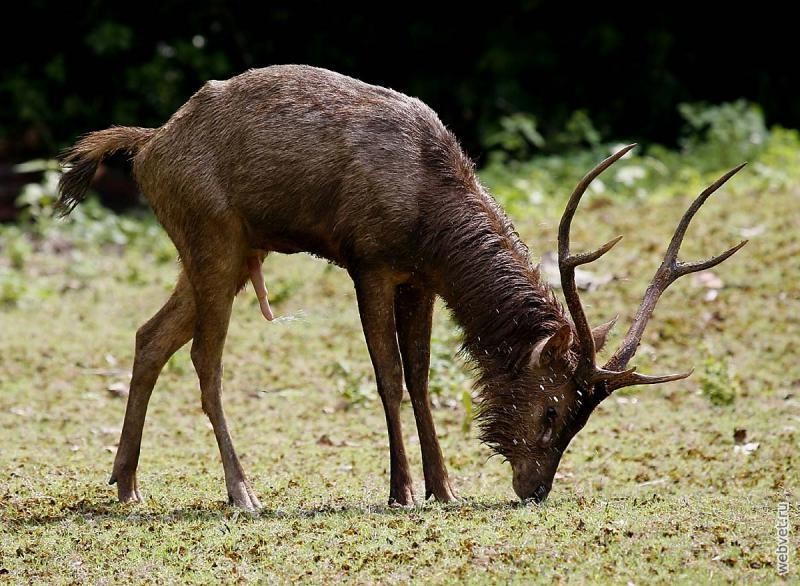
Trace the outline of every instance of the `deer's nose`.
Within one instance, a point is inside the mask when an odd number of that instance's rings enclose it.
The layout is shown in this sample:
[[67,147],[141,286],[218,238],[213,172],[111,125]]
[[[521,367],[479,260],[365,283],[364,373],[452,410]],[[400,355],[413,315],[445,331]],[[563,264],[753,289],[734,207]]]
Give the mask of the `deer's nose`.
[[534,491],[531,497],[536,503],[542,503],[547,497],[551,488],[546,485],[541,483]]

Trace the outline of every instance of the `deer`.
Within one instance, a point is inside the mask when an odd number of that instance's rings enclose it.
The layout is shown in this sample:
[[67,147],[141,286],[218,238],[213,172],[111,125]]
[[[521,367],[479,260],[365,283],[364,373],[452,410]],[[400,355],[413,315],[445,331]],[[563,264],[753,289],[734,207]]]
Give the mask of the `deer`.
[[177,249],[182,264],[175,289],[161,309],[136,332],[132,375],[122,429],[110,479],[121,503],[143,501],[136,475],[146,410],[160,371],[172,354],[191,340],[191,360],[199,381],[202,408],[210,420],[220,452],[229,504],[254,513],[262,507],[242,468],[224,415],[222,397],[222,355],[235,295],[252,281],[264,318],[273,319],[262,269],[268,253],[309,253],[346,269],[353,282],[361,323],[387,425],[389,449],[389,505],[414,506],[415,495],[401,428],[401,401],[407,388],[420,441],[426,499],[447,503],[457,501],[435,430],[428,389],[432,319],[435,299],[441,297],[463,332],[463,351],[475,368],[476,419],[480,441],[511,464],[513,490],[520,499],[540,503],[548,496],[563,453],[598,405],[621,387],[665,383],[686,378],[693,372],[645,376],[629,366],[661,294],[679,277],[716,266],[737,252],[747,240],[706,261],[684,262],[677,257],[690,221],[707,199],[744,166],[733,168],[701,193],[683,215],[621,343],[609,360],[599,367],[596,358],[616,320],[590,327],[574,280],[576,267],[598,260],[620,241],[621,235],[591,252],[573,253],[570,248],[571,223],[589,183],[636,146],[623,147],[588,172],[570,196],[558,228],[558,263],[566,310],[545,280],[507,215],[477,178],[474,164],[432,109],[413,97],[324,69],[300,65],[280,65],[247,71],[225,81],[207,81],[161,128],[113,127],[84,135],[64,155],[58,210],[64,216],[85,199],[93,176],[103,158],[114,152],[128,153],[140,191]]

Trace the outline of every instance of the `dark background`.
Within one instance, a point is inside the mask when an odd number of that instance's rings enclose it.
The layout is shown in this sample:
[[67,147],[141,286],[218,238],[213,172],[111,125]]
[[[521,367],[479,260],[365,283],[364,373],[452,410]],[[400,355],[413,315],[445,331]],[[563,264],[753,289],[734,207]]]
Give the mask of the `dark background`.
[[484,156],[481,140],[504,113],[525,112],[535,115],[543,134],[562,128],[572,111],[584,108],[604,138],[676,144],[680,127],[677,103],[700,101],[715,103],[744,98],[762,105],[768,123],[800,128],[800,102],[796,94],[798,76],[796,19],[787,12],[764,2],[703,15],[698,4],[652,3],[597,3],[588,7],[576,2],[501,2],[445,7],[439,4],[375,3],[369,8],[345,10],[341,3],[315,4],[162,1],[129,3],[96,1],[79,4],[33,0],[6,8],[0,85],[0,161],[21,161],[36,156],[52,156],[82,133],[115,124],[158,126],[208,78],[224,79],[247,68],[292,62],[323,66],[420,97],[439,112],[479,163]]

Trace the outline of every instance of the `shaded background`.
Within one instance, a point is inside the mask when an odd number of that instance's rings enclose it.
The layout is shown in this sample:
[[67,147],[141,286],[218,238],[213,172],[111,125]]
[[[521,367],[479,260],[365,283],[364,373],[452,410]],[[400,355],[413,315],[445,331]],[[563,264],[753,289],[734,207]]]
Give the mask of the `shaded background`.
[[94,1],[83,5],[39,0],[14,5],[14,19],[24,33],[2,52],[5,60],[0,81],[0,158],[16,160],[53,153],[73,141],[76,135],[113,124],[159,125],[208,78],[225,78],[250,67],[292,62],[323,66],[418,96],[431,105],[458,134],[473,157],[482,157],[481,140],[502,115],[520,111],[534,114],[543,134],[562,128],[573,112],[583,108],[603,135],[675,144],[680,126],[677,104],[701,100],[714,103],[744,98],[762,105],[768,123],[800,127],[794,19],[765,3],[703,17],[696,6],[638,4],[589,7],[564,2],[496,2],[478,9],[391,4],[348,13],[335,3],[321,4],[162,1],[131,4]]

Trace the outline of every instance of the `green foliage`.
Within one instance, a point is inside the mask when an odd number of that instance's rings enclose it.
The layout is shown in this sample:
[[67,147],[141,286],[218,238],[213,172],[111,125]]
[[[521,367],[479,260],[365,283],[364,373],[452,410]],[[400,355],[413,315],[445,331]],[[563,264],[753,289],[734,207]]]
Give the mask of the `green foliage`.
[[462,424],[462,431],[466,433],[470,431],[472,424],[474,413],[473,399],[471,391],[465,388],[461,395],[461,403],[464,413]]
[[374,384],[371,380],[367,380],[362,371],[354,369],[350,363],[344,360],[337,360],[329,365],[327,372],[333,381],[337,391],[340,395],[348,407],[357,407],[373,401],[377,398],[377,394],[374,388]]
[[710,356],[703,363],[703,368],[700,374],[700,385],[703,395],[713,404],[717,406],[729,406],[733,404],[737,396],[740,392],[740,386],[737,380],[730,374],[727,362],[714,356]]
[[27,289],[25,280],[19,272],[5,269],[0,266],[0,305],[11,306],[17,305],[24,295]]
[[[38,51],[23,55],[0,79],[0,91],[6,99],[0,117],[0,135],[16,136],[27,131],[39,141],[35,151],[54,154],[86,129],[104,127],[114,124],[157,125],[163,123],[205,80],[228,77],[233,71],[225,51],[209,45],[205,32],[190,34],[173,30],[153,36],[153,30],[134,24],[128,14],[115,18],[86,18],[82,13],[80,22],[69,26],[61,21],[70,19],[71,15],[59,20],[60,26],[70,29],[70,51],[58,46],[49,52]],[[115,81],[109,84],[110,74]]]
[[[165,119],[188,98],[185,88],[190,85],[189,80],[194,79],[203,80],[224,78],[228,76],[230,65],[224,53],[217,51],[207,51],[205,37],[196,34],[192,39],[178,39],[171,43],[162,42],[157,45],[154,56],[148,61],[131,67],[125,73],[125,82],[132,95],[136,96],[137,100],[129,100],[116,105],[114,115],[115,119],[135,122],[136,114],[142,107],[141,101],[145,103],[154,111],[163,113]],[[141,94],[141,88],[148,88],[147,93]]]
[[485,148],[490,151],[490,160],[496,164],[506,164],[509,160],[520,161],[529,160],[533,155],[545,152],[562,152],[578,148],[595,148],[601,143],[601,135],[593,124],[586,110],[577,110],[567,119],[563,128],[545,138],[539,129],[536,117],[527,113],[518,113],[501,117],[496,125],[490,126],[490,130],[485,133],[482,141]]
[[95,54],[99,56],[114,56],[129,50],[133,44],[134,32],[131,27],[111,20],[99,22],[96,27],[87,34],[85,40],[87,45],[91,47]]
[[601,135],[592,122],[587,111],[582,108],[573,112],[567,120],[563,129],[555,133],[551,139],[551,143],[556,150],[564,150],[576,148],[597,147],[601,142]]
[[486,133],[483,142],[486,148],[497,151],[504,157],[508,156],[519,159],[528,159],[534,149],[541,149],[545,144],[545,140],[537,129],[537,122],[535,117],[529,114],[518,113],[501,117],[497,127]]
[[280,303],[288,299],[303,285],[303,281],[297,277],[292,279],[280,279],[270,280],[269,291],[269,297],[271,302],[276,303]]
[[678,106],[679,112],[686,122],[682,134],[681,145],[686,155],[696,160],[698,165],[707,170],[734,166],[742,161],[755,159],[761,154],[767,145],[770,136],[760,107],[742,100],[716,105],[709,105],[705,103],[685,103]]
[[30,242],[19,230],[9,229],[6,233],[3,239],[4,247],[7,253],[11,268],[18,271],[24,269],[26,262],[33,252],[33,247]]
[[[745,95],[765,108],[770,120],[793,126],[800,124],[800,108],[788,84],[794,67],[791,48],[774,46],[792,42],[792,18],[775,18],[772,10],[751,10],[738,29],[698,25],[679,10],[667,11],[644,27],[631,27],[605,13],[576,15],[570,3],[525,2],[505,3],[502,8],[484,10],[478,31],[472,11],[436,10],[407,11],[402,18],[382,20],[381,26],[370,26],[362,15],[345,16],[335,3],[317,4],[312,11],[302,3],[204,3],[160,2],[143,10],[128,10],[124,4],[95,2],[79,8],[70,3],[39,0],[14,5],[14,22],[27,25],[23,43],[10,42],[0,84],[0,146],[12,156],[52,155],[84,132],[113,124],[160,125],[208,78],[224,79],[250,68],[280,63],[306,63],[336,70],[417,96],[435,107],[473,153],[479,152],[480,130],[494,125],[500,117],[526,111],[537,117],[536,131],[548,139],[547,149],[554,153],[554,129],[568,128],[573,111],[585,108],[598,128],[610,129],[616,134],[636,134],[674,146],[680,126],[673,115],[678,101],[696,102],[707,97],[709,90],[720,96]],[[718,70],[721,62],[758,64],[720,73],[709,80],[709,70]],[[45,31],[38,23],[58,23]]]
[[[741,102],[705,107],[683,105],[681,111],[688,119],[682,151],[676,152],[655,144],[637,148],[591,184],[590,193],[603,198],[669,198],[699,189],[736,164],[749,160],[751,166],[736,182],[747,181],[754,189],[784,188],[794,183],[799,166],[796,153],[800,147],[800,133],[778,127],[766,131],[759,107]],[[507,153],[496,151],[490,154],[488,163],[480,175],[496,198],[514,214],[535,212],[531,205],[549,205],[564,198],[586,172],[600,160],[620,148],[622,144],[599,143],[597,132],[585,130],[590,123],[583,115],[576,112],[572,129],[544,138],[545,142],[558,141],[563,145],[586,143],[583,147],[556,154],[539,154],[527,160],[511,160]],[[584,135],[574,129],[585,129]]]
[[39,253],[70,258],[73,262],[67,264],[63,273],[70,278],[64,286],[70,289],[86,288],[102,269],[96,261],[111,252],[118,254],[129,248],[137,249],[143,257],[131,256],[125,259],[126,273],[123,279],[130,284],[142,284],[148,281],[147,275],[153,265],[174,264],[177,254],[171,242],[149,211],[133,214],[116,215],[101,204],[92,196],[65,219],[56,218],[54,209],[60,172],[56,161],[32,161],[16,167],[23,172],[43,171],[41,183],[25,185],[17,201],[21,211],[17,225],[0,225],[0,264],[4,258],[8,266],[0,266],[0,302],[7,304],[34,303],[58,293],[42,279],[24,279],[20,277],[26,271],[29,260]]
[[454,353],[460,343],[460,333],[456,328],[452,328],[444,334],[436,333],[432,336],[431,345],[431,355],[429,393],[434,397],[441,400],[459,397],[461,389],[469,385],[469,380],[464,371],[464,366]]
[[91,197],[64,219],[56,219],[54,207],[58,197],[57,187],[60,176],[59,166],[56,161],[33,161],[17,166],[20,171],[44,170],[42,182],[25,185],[16,203],[21,209],[19,221],[31,238],[42,240],[60,238],[69,240],[72,245],[95,246],[128,246],[147,239],[148,247],[159,262],[175,258],[174,248],[165,246],[169,242],[150,213],[134,215],[116,215],[100,204],[95,197]]
[[25,186],[16,201],[17,206],[22,207],[21,221],[46,221],[54,217],[54,207],[58,197],[57,189],[60,176],[57,161],[32,161],[15,167],[18,172],[28,172],[40,170],[44,171],[42,181],[38,183],[32,183]]

